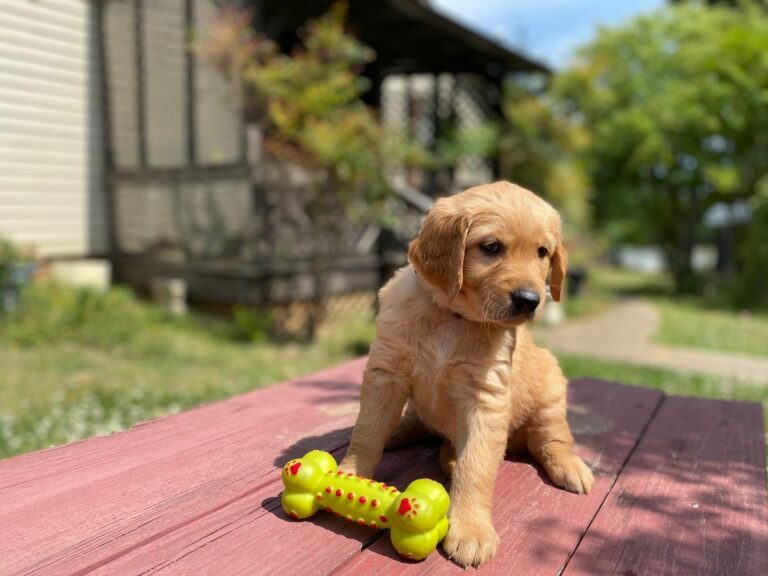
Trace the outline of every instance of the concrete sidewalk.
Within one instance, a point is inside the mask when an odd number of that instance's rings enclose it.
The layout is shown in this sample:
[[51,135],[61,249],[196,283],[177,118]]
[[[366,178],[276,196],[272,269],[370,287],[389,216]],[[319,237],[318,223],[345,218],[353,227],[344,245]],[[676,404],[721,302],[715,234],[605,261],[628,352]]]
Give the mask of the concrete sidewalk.
[[654,306],[647,301],[633,299],[617,304],[598,316],[569,321],[559,326],[534,328],[536,342],[555,352],[671,369],[677,371],[734,378],[754,383],[768,384],[768,360],[752,356],[688,348],[664,346],[650,342],[660,323],[660,316]]

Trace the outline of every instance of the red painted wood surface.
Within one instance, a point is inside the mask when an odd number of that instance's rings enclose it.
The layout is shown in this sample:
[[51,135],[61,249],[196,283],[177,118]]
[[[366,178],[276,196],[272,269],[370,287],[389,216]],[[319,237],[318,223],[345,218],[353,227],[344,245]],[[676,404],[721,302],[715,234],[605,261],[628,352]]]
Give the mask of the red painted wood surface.
[[[503,462],[497,481],[494,504],[494,523],[501,540],[496,557],[478,570],[479,574],[555,575],[564,566],[611,487],[621,467],[649,421],[662,398],[658,391],[620,385],[594,380],[582,380],[571,383],[569,393],[569,419],[579,446],[579,453],[594,469],[596,481],[593,491],[587,496],[572,494],[551,485],[542,471],[527,459]],[[394,552],[389,542],[382,539],[349,561],[333,574],[463,574],[464,570],[446,559],[443,554],[434,554],[421,563],[403,563]]]
[[[121,434],[85,441],[0,462],[0,576],[23,574],[225,574],[438,573],[463,572],[438,552],[422,563],[409,563],[394,556],[387,533],[374,531],[323,513],[299,523],[284,516],[279,506],[281,464],[316,447],[343,455],[356,414],[364,360],[358,360],[311,376],[186,413],[146,423]],[[533,464],[523,458],[504,462],[496,487],[495,524],[502,538],[498,556],[478,572],[514,574],[557,574],[568,561],[581,537],[588,530],[566,573],[587,574],[613,573],[611,565],[623,566],[621,574],[715,574],[708,566],[724,567],[726,558],[735,559],[733,574],[751,573],[740,568],[766,568],[758,547],[765,544],[765,482],[759,409],[752,405],[684,399],[664,400],[656,391],[589,380],[572,383],[570,419],[583,456],[596,468],[597,484],[591,496],[576,496],[552,487]],[[437,466],[436,447],[419,447],[387,453],[376,476],[402,488],[411,480],[425,475],[444,480]],[[647,573],[637,569],[637,564],[658,554],[670,561]],[[696,495],[684,514],[675,508],[674,494]],[[625,486],[634,499],[618,498],[612,487],[618,473],[617,487]],[[662,505],[664,524],[648,502]],[[695,558],[706,559],[703,570]],[[658,526],[658,538],[648,526]],[[641,443],[625,466],[626,458]]]
[[[282,511],[278,498],[283,485],[278,481],[271,486],[271,496],[262,510],[258,508],[263,503],[257,498],[236,502],[224,509],[157,541],[149,550],[143,548],[104,567],[94,574],[101,575],[148,572],[155,574],[241,574],[290,575],[327,574],[346,559],[355,555],[365,546],[388,533],[361,526],[324,512],[304,521],[293,520]],[[381,480],[402,488],[415,478],[436,475],[437,448],[414,448],[387,453],[376,475]]]
[[241,396],[224,402],[138,426],[122,434],[90,440],[0,462],[0,574],[71,574],[100,566],[235,501],[257,492],[280,477],[276,468],[289,459],[314,448],[333,450],[345,445],[358,408],[359,386],[364,360],[357,360],[303,379]]
[[762,409],[756,404],[670,397],[665,402],[624,469],[616,485],[574,555],[565,572],[566,576],[591,576],[597,574],[617,574],[627,576],[682,574],[737,576],[758,576],[768,574],[768,500],[766,496],[765,453]]

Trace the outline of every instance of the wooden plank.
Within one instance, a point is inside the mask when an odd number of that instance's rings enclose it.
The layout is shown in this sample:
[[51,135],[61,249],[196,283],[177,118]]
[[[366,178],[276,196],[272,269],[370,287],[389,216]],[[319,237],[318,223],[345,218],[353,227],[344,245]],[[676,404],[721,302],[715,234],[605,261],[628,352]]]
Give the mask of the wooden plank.
[[674,397],[666,399],[639,446],[626,465],[616,485],[592,524],[567,567],[566,575],[618,574],[632,576],[669,574],[754,575],[768,574],[768,502],[766,496],[765,458],[762,409],[757,404]]
[[[494,559],[479,568],[478,574],[500,574],[551,575],[558,574],[567,561],[594,515],[610,490],[618,472],[638,440],[662,398],[658,391],[593,380],[572,381],[569,392],[569,418],[579,446],[579,452],[594,469],[596,482],[589,496],[576,495],[556,488],[549,483],[544,472],[524,457],[503,462],[497,482],[494,503],[494,524],[500,536],[501,542]],[[464,574],[464,570],[446,558],[444,553],[434,554],[421,563],[410,563],[399,559],[387,540],[377,542],[345,563],[333,574]]]
[[[225,573],[324,574],[349,561],[342,571],[359,573],[433,570],[463,572],[439,554],[434,555],[424,564],[409,564],[394,554],[386,534],[379,539],[368,530],[323,516],[298,524],[283,515],[274,503],[274,513],[255,513],[258,497],[232,502],[226,509],[184,526],[184,532],[170,533],[153,543],[150,553],[145,547],[103,567],[103,574],[152,571],[174,574]],[[594,381],[582,381],[573,385],[572,414],[574,429],[583,445],[583,453],[597,463],[598,485],[590,497],[578,497],[554,488],[542,480],[536,467],[526,460],[505,463],[497,494],[497,526],[505,539],[499,562],[488,565],[505,572],[509,566],[526,566],[539,561],[540,534],[543,527],[557,535],[552,541],[569,540],[549,566],[562,566],[602,500],[624,459],[633,446],[661,397],[659,392]],[[426,476],[444,480],[435,457],[417,460],[394,453],[387,458],[398,458],[405,468],[392,481],[401,488],[417,477]],[[558,511],[570,509],[568,522],[558,525]],[[387,480],[386,470],[376,474]]]
[[[275,471],[275,482],[264,489],[183,527],[92,572],[90,576],[146,573],[185,574],[324,574],[380,537],[389,537],[386,532],[373,530],[322,512],[310,519],[298,522],[286,516],[280,505],[279,496],[282,490],[279,471]],[[386,453],[377,471],[376,478],[399,487],[405,487],[410,481],[427,475],[441,477],[437,467],[437,446],[412,448]],[[334,453],[338,461],[345,450]]]
[[234,500],[240,499],[275,480],[274,471],[285,461],[312,448],[337,449],[346,443],[357,409],[364,358],[287,384],[254,392],[217,404],[137,426],[126,432],[19,457],[0,462],[0,523],[4,532],[0,544],[0,574],[68,574],[115,558]]

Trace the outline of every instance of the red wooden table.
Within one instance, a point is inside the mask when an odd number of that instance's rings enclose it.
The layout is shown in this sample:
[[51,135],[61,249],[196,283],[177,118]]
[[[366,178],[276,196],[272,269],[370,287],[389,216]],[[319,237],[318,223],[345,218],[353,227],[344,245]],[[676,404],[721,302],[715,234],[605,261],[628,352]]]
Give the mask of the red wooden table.
[[[307,377],[185,413],[138,425],[126,432],[0,461],[0,574],[270,574],[460,574],[464,572],[438,552],[419,564],[395,556],[386,532],[377,532],[323,513],[301,523],[286,517],[279,506],[281,464],[316,447],[342,456],[356,415],[363,359]],[[596,471],[596,486],[589,496],[576,496],[553,487],[531,461],[523,457],[503,462],[496,486],[494,521],[502,540],[496,557],[478,571],[486,574],[553,575],[768,575],[768,509],[762,412],[758,404],[663,396],[659,391],[593,380],[577,380],[570,385],[570,419],[582,455]],[[422,475],[445,480],[438,468],[435,447],[417,447],[386,453],[376,477],[400,487]]]

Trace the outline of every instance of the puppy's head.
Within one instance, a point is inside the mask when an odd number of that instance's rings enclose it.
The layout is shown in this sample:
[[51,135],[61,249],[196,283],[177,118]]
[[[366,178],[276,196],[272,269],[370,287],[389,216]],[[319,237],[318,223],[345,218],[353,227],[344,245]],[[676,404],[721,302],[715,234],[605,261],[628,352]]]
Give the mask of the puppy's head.
[[409,259],[419,275],[424,279],[435,293],[437,303],[448,308],[469,320],[512,326],[530,320],[539,304],[545,301],[548,277],[553,299],[559,302],[567,265],[567,256],[561,240],[561,222],[559,214],[548,203],[529,191],[507,182],[498,182],[493,184],[475,187],[456,195],[438,200],[428,214],[419,234],[409,245]]

